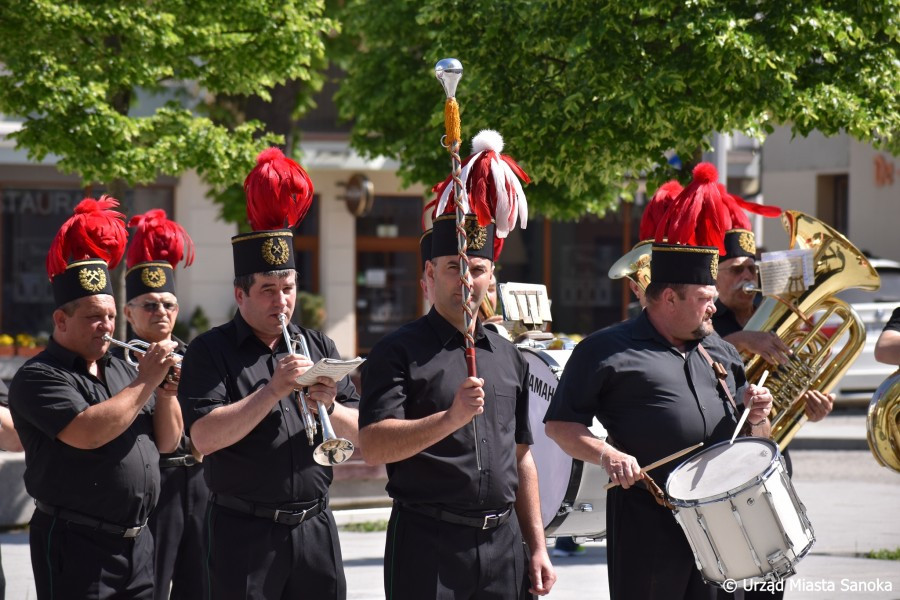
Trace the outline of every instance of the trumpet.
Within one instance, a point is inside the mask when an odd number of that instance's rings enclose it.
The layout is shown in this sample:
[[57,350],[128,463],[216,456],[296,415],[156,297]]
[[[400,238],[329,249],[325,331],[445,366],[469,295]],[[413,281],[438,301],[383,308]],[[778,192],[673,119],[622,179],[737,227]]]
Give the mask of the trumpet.
[[[342,463],[349,459],[355,449],[352,441],[342,438],[338,438],[334,431],[326,410],[322,402],[317,402],[319,423],[322,429],[323,441],[314,450],[313,457],[316,462],[324,466],[329,466]],[[312,415],[307,404],[306,394],[303,389],[297,389],[300,407],[310,447],[314,444],[314,438],[317,428],[316,420]],[[285,342],[291,354],[298,354],[295,343],[290,337],[287,326],[287,317],[282,313],[279,317]],[[302,334],[297,342],[301,348],[299,353],[310,358],[309,350],[304,336]]]
[[[127,342],[123,342],[113,338],[108,334],[104,334],[103,340],[117,346],[121,347],[125,349],[124,358],[128,364],[136,369],[139,367],[137,360],[133,353],[145,354],[150,347],[150,343],[139,339],[134,339]],[[166,377],[166,381],[176,384],[180,377],[180,364],[184,356],[175,352],[171,352],[167,357],[173,357],[177,359],[178,365],[172,367]]]

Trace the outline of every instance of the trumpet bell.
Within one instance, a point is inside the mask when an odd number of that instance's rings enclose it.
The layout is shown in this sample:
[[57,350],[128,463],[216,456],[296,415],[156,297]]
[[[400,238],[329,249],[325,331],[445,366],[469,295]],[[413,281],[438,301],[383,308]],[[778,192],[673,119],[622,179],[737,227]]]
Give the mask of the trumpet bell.
[[314,461],[323,466],[330,466],[343,463],[351,457],[354,451],[354,447],[353,443],[346,439],[340,438],[335,438],[324,441],[316,448],[313,454]]

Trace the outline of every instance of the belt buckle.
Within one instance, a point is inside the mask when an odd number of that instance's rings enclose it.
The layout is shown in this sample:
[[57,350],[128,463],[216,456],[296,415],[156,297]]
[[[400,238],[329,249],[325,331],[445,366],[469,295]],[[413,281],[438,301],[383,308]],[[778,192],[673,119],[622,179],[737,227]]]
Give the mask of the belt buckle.
[[277,523],[282,524],[279,520],[280,514],[285,514],[286,516],[297,517],[299,516],[299,520],[295,524],[299,524],[305,521],[306,515],[311,509],[306,509],[298,512],[275,509],[273,520]]
[[490,515],[485,515],[482,527],[483,531],[484,530],[498,526],[501,515],[497,514]]
[[123,538],[130,539],[137,538],[140,534],[146,525],[142,525],[136,527],[126,528],[123,534]]

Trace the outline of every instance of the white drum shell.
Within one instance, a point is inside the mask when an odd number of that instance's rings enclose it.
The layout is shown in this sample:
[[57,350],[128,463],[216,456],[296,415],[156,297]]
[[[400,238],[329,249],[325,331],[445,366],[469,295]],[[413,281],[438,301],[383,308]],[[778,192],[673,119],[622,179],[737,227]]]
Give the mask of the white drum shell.
[[[815,540],[813,529],[790,481],[776,445],[769,440],[758,438],[739,438],[733,446],[726,442],[715,445],[694,456],[674,470],[667,481],[667,493],[675,508],[675,517],[683,529],[693,550],[697,565],[705,580],[719,584],[728,579],[738,582],[778,580],[795,573],[794,567],[811,548]],[[748,465],[731,461],[730,468],[747,477],[745,482],[730,489],[701,498],[688,494],[688,499],[678,498],[674,490],[686,491],[685,482],[697,482],[705,471],[716,471],[709,459],[718,462],[718,469],[729,465],[729,454],[738,455],[748,448],[745,444],[755,444],[771,453],[771,461],[760,473],[740,473]]]
[[[545,434],[543,420],[571,350],[547,350],[526,345],[518,345],[530,368],[529,421],[534,442],[531,449],[538,473],[542,519],[546,536],[551,537],[571,536],[582,538],[601,539],[605,537],[606,523],[606,492],[603,487],[609,481],[605,471],[600,466],[573,459]],[[592,433],[602,438],[606,438],[606,432],[596,419],[591,428]]]

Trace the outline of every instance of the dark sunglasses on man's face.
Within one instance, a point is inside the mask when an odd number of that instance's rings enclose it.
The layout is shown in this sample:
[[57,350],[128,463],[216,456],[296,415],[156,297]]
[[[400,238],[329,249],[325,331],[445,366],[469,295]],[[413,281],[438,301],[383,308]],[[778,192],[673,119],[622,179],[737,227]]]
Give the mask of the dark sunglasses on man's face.
[[161,305],[164,308],[166,312],[171,312],[175,310],[178,306],[178,304],[174,302],[146,302],[139,305],[145,312],[150,313],[155,313]]
[[743,271],[747,270],[751,275],[756,276],[760,270],[756,264],[745,263],[743,264],[730,266],[728,269],[733,276],[740,276]]

